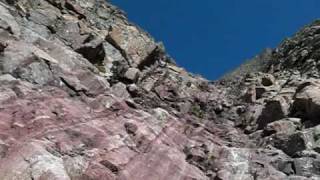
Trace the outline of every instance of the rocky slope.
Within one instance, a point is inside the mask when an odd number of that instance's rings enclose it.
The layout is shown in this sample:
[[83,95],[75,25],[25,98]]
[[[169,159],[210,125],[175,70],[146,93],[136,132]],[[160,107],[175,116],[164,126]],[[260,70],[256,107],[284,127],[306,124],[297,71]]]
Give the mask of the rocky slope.
[[320,76],[319,72],[320,46],[320,22],[316,22],[306,27],[290,39],[285,40],[277,49],[267,51],[239,69],[218,81],[212,82],[191,74],[176,65],[166,53],[163,46],[138,27],[129,22],[122,11],[102,0],[0,0],[0,177],[4,180],[120,180],[207,180],[281,180],[320,179]]

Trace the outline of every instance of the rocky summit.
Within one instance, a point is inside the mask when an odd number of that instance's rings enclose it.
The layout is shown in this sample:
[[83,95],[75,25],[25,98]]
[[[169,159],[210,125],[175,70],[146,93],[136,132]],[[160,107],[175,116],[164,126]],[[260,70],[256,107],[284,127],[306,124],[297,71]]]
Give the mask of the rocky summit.
[[320,180],[320,20],[305,27],[293,37],[285,40],[278,48],[267,50],[215,82],[191,74],[178,66],[166,52],[162,44],[157,42],[148,34],[127,20],[125,13],[104,0],[0,0],[0,180],[311,180]]

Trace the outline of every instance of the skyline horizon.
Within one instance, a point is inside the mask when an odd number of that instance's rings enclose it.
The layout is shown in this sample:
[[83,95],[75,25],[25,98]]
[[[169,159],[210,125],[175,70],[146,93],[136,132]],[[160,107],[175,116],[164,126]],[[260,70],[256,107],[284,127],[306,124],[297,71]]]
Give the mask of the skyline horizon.
[[149,33],[157,41],[163,42],[169,55],[176,60],[177,64],[194,74],[198,74],[210,80],[215,80],[238,67],[246,61],[255,57],[268,48],[274,49],[285,39],[292,36],[303,27],[318,19],[320,15],[316,10],[320,3],[315,0],[310,0],[309,3],[303,3],[298,0],[286,0],[279,2],[275,0],[271,0],[267,2],[257,2],[253,0],[249,0],[245,2],[238,2],[234,0],[218,1],[203,0],[201,3],[187,2],[180,0],[171,1],[165,0],[156,3],[145,0],[141,0],[138,2],[123,0],[113,0],[111,2],[126,12],[129,20]]

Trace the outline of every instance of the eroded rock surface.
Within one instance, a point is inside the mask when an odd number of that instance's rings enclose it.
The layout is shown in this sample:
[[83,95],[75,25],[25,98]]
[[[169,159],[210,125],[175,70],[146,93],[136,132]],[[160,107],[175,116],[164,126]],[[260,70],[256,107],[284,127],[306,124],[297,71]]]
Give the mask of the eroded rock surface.
[[162,44],[154,41],[152,37],[127,20],[123,12],[109,3],[102,0],[0,0],[0,177],[4,180],[130,180],[192,180],[245,180],[274,179],[279,180],[320,179],[320,106],[318,58],[319,21],[305,28],[294,37],[285,41],[276,50],[268,50],[228,76],[214,82],[193,75],[178,67],[166,52]]

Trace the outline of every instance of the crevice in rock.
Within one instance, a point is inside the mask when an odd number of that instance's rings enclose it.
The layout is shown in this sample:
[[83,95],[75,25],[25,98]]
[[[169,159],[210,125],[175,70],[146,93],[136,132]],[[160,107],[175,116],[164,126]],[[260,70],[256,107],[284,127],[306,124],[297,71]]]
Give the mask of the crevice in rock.
[[16,1],[17,0],[4,0],[10,5],[14,5]]
[[78,49],[75,51],[77,52],[83,56],[85,58],[89,60],[92,64],[96,65],[100,65],[102,64],[105,57],[105,52],[103,46],[103,44],[102,43],[95,47],[93,46],[85,46]]
[[89,34],[87,38],[83,41],[83,44],[85,44],[90,42],[94,40],[95,36],[91,34]]
[[110,79],[109,82],[111,86],[119,82],[121,82],[127,84],[131,83],[130,81],[123,77],[123,75],[127,70],[129,67],[127,63],[128,62],[120,61],[114,61],[112,66],[111,71],[113,74]]
[[7,46],[7,44],[5,43],[0,42],[0,56],[2,54]]
[[137,125],[136,125],[132,123],[125,123],[124,126],[126,130],[126,132],[130,135],[135,136],[138,128]]
[[80,96],[80,92],[82,92],[78,90],[67,82],[64,78],[60,77],[61,82],[70,90],[76,94],[70,94],[69,92],[70,96]]
[[143,70],[144,68],[152,66],[156,61],[158,59],[156,59],[158,55],[158,53],[155,49],[144,61],[141,61],[143,62],[139,64],[138,68],[139,70]]
[[10,25],[5,21],[1,19],[0,20],[0,29],[2,29],[8,32],[13,35],[14,33]]
[[78,16],[79,14],[79,19],[86,19],[86,17],[82,12],[78,12],[81,11],[77,9],[79,8],[75,7],[77,5],[74,5],[68,1],[66,1],[64,5],[66,9],[67,9],[77,14]]
[[49,25],[51,26],[46,26],[48,30],[49,30],[51,34],[56,34],[57,32],[57,31],[53,25]]
[[109,161],[108,160],[104,160],[99,162],[101,163],[101,164],[108,169],[114,174],[117,175],[119,173],[120,169],[115,165]]
[[297,174],[297,170],[295,165],[294,162],[290,162],[291,166],[292,169],[294,174]]
[[153,65],[158,61],[160,60],[165,56],[163,51],[158,45],[138,66],[138,69],[141,71],[147,67],[151,67]]
[[[54,0],[46,0],[48,3],[55,7],[59,9],[63,9],[62,2]],[[16,1],[14,0],[8,0],[11,1]]]

